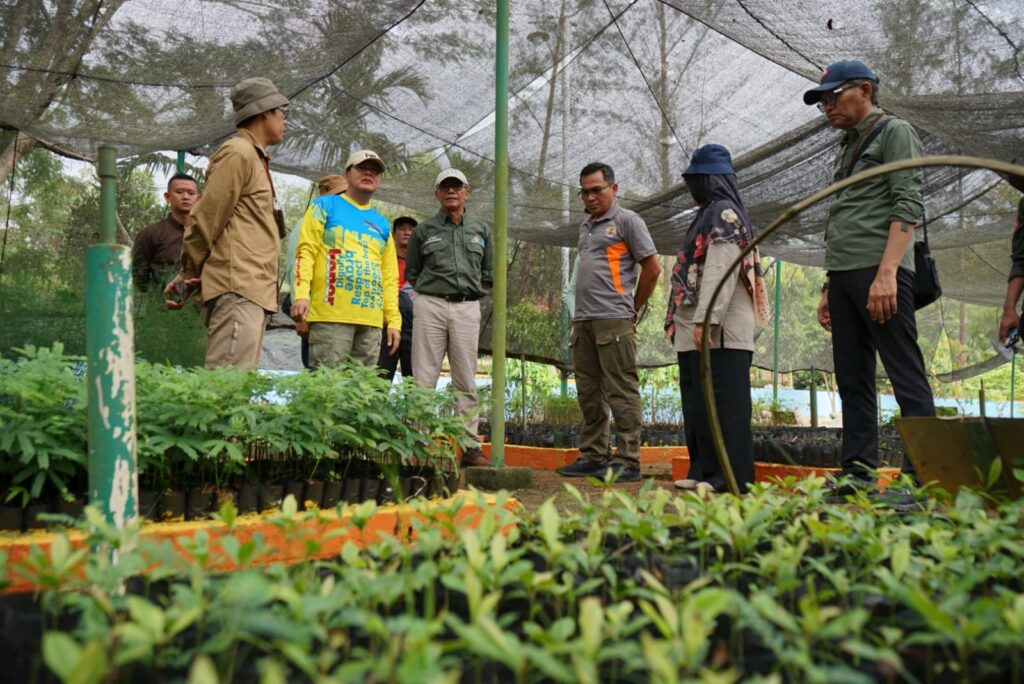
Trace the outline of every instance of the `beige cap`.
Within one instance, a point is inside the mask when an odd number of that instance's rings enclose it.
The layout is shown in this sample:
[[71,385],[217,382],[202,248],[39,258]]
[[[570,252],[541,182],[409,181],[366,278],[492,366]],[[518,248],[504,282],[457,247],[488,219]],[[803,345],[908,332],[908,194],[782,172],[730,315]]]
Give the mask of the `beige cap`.
[[344,176],[335,174],[328,175],[320,179],[317,183],[319,191],[321,195],[339,195],[346,191],[348,187],[348,183]]
[[361,150],[351,154],[348,158],[345,164],[345,170],[369,160],[376,162],[379,166],[381,172],[383,173],[386,167],[382,159],[374,152],[370,150]]
[[449,178],[456,178],[468,187],[469,185],[467,178],[461,171],[453,168],[449,168],[439,173],[435,181],[435,188],[439,187],[442,182]]
[[230,97],[235,114],[234,118],[236,126],[251,117],[276,108],[287,106],[290,100],[281,93],[270,79],[263,77],[255,77],[241,81],[233,87],[230,93]]

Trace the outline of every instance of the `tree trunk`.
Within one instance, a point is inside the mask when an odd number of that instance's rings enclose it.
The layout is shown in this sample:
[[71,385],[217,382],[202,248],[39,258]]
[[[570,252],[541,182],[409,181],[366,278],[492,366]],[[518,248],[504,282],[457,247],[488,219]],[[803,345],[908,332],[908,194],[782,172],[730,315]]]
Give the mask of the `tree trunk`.
[[[23,157],[34,149],[37,144],[37,140],[26,134],[18,131],[0,154],[0,185],[3,185],[8,176],[14,167],[16,161],[20,161]],[[15,157],[15,149],[16,150],[17,160]]]

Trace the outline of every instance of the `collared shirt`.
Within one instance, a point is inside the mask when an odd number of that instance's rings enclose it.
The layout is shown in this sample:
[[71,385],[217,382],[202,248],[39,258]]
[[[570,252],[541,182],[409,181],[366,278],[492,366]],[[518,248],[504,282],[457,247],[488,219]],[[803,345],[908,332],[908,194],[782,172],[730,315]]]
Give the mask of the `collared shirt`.
[[411,236],[407,247],[405,276],[414,286],[417,293],[435,296],[460,296],[480,298],[486,294],[485,284],[489,287],[493,281],[493,259],[490,228],[481,220],[464,213],[460,224],[455,224],[445,212],[440,212],[416,226]]
[[577,272],[574,320],[632,318],[636,314],[633,297],[638,275],[638,263],[657,252],[644,221],[634,212],[616,204],[602,216],[584,221],[580,227],[578,243],[579,262]]
[[310,299],[309,321],[364,325],[381,328],[386,321],[388,327],[401,328],[401,318],[398,306],[398,273],[395,249],[388,220],[370,205],[360,205],[347,195],[323,195],[313,203],[304,216],[296,249],[293,300]]
[[[876,266],[880,263],[888,240],[890,223],[896,219],[911,224],[919,224],[923,213],[923,204],[921,190],[922,174],[920,169],[910,169],[872,178],[842,191],[830,205],[826,241],[825,270],[838,272]],[[910,124],[899,118],[885,116],[885,127],[861,154],[854,168],[854,174],[886,163],[923,156],[920,140]],[[836,180],[843,178],[852,161],[849,157],[855,152],[860,141],[883,116],[881,112],[869,116],[846,134],[839,149],[834,168]],[[900,265],[914,271],[913,247],[910,243]]]
[[207,301],[227,292],[238,294],[272,313],[278,309],[278,270],[280,239],[274,216],[273,191],[269,175],[269,156],[253,135],[245,129],[239,129],[235,136],[223,144],[210,159],[203,195],[192,209],[185,230],[181,261],[185,278],[201,277],[202,298]]
[[153,283],[162,289],[168,277],[179,263],[182,247],[184,227],[169,213],[165,218],[144,228],[135,238],[132,249],[133,271],[133,281],[139,289],[145,291]]
[[1011,254],[1012,262],[1009,278],[1024,277],[1024,197],[1022,197],[1018,206],[1018,211],[1013,233]]

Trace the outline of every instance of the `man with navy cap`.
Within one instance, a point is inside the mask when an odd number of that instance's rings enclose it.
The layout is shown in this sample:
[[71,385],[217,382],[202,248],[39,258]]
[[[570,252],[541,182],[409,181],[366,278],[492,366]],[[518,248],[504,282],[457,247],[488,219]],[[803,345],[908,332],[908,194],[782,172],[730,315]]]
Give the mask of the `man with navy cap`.
[[[869,485],[879,464],[876,391],[876,351],[881,358],[903,416],[935,416],[934,403],[917,337],[914,300],[915,283],[913,245],[914,228],[923,216],[921,169],[910,169],[872,178],[840,192],[830,204],[825,240],[825,268],[827,272],[818,309],[818,322],[832,334],[834,367],[843,410],[842,474],[855,483]],[[845,60],[828,66],[818,86],[804,93],[804,103],[818,106],[833,127],[845,131],[833,168],[834,181],[883,164],[921,156],[921,142],[910,124],[878,109],[879,78],[861,61]],[[907,460],[903,471],[914,478],[913,466]]]

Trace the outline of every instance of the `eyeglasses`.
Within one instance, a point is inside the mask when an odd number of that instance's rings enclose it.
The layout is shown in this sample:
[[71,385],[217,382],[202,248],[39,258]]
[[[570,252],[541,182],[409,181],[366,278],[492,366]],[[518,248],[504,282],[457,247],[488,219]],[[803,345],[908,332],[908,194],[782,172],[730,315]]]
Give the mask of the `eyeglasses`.
[[859,88],[860,83],[855,83],[841,86],[831,91],[822,94],[816,106],[820,111],[824,112],[828,106],[833,106],[835,105],[840,94],[848,90]]
[[615,184],[610,184],[602,187],[582,188],[577,193],[579,197],[584,199],[590,196],[597,196]]
[[444,180],[438,187],[438,189],[444,191],[451,190],[455,190],[457,191],[462,189],[467,186],[460,181],[455,180],[450,182]]
[[287,118],[288,114],[287,113],[287,109],[283,107],[279,107],[272,110],[271,109],[272,113],[274,112],[280,112],[284,118]]

